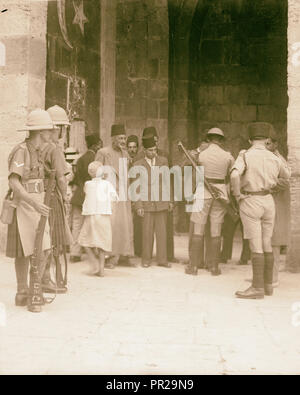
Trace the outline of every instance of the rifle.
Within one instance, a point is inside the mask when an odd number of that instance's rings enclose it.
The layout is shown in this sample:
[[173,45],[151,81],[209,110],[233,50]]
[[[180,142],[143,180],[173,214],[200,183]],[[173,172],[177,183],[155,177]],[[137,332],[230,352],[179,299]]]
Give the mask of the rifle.
[[[212,196],[213,199],[221,203],[221,205],[225,208],[227,212],[235,223],[240,219],[238,211],[234,206],[232,202],[229,202],[221,196],[220,191],[214,186],[209,183],[205,177],[204,178],[204,184],[205,186]],[[192,165],[196,172],[200,172],[199,171],[198,167],[194,160],[181,142],[178,142],[178,146],[183,152]]]
[[[43,258],[42,259],[43,252],[42,250],[44,233],[46,224],[48,218],[44,216],[41,216],[36,233],[34,245],[34,251],[32,256],[30,260],[30,283],[28,303],[28,310],[34,312],[38,311],[44,303],[44,301],[41,284],[41,280],[42,274],[40,269],[41,269]],[[44,204],[48,206],[50,205],[51,195],[54,189],[55,185],[55,179],[56,171],[51,169],[49,181],[47,187],[44,200]]]

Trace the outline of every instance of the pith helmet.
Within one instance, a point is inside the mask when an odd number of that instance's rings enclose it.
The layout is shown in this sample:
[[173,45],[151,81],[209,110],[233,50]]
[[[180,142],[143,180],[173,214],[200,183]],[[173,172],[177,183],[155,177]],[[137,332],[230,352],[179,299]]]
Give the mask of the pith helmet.
[[55,126],[48,112],[44,110],[40,109],[36,109],[29,113],[27,118],[26,125],[21,129],[18,130],[21,131],[28,131],[47,130],[51,130],[55,128]]
[[61,125],[69,126],[71,125],[68,118],[66,111],[64,109],[57,105],[54,106],[49,108],[47,111],[48,112],[52,119],[54,124],[58,126],[63,126]]
[[248,125],[248,127],[249,139],[254,140],[252,139],[259,138],[265,138],[265,139],[269,138],[271,134],[275,133],[273,127],[270,123],[264,122],[253,122]]
[[225,138],[224,132],[219,128],[212,128],[208,130],[207,135],[207,136],[214,135],[220,136],[224,138]]

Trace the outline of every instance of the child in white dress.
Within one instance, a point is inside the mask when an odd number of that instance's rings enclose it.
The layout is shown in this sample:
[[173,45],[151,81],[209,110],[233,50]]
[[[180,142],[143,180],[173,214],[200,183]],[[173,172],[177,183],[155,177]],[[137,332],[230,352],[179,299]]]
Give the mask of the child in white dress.
[[[118,200],[117,194],[112,184],[108,181],[104,179],[103,166],[101,162],[95,161],[89,164],[88,172],[93,180],[86,182],[84,187],[85,197],[82,212],[84,218],[84,222],[78,240],[79,245],[85,248],[89,258],[90,268],[89,275],[95,275],[103,277],[104,275],[105,254],[112,251],[112,236],[111,217],[112,213],[111,202]],[[98,249],[98,254],[95,253],[95,249]]]

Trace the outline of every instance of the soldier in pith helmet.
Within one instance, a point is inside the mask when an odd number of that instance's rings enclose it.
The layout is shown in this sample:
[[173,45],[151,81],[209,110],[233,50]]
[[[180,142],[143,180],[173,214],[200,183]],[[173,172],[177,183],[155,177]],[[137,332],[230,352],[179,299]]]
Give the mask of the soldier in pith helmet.
[[[221,231],[226,209],[219,201],[214,200],[210,192],[205,187],[204,192],[204,204],[201,196],[197,200],[198,193],[198,189],[203,187],[199,185],[196,192],[196,199],[194,203],[190,221],[190,238],[189,247],[190,263],[186,269],[187,274],[197,275],[199,262],[203,254],[203,241],[207,222],[210,221],[210,231],[211,235],[210,246],[210,253],[211,271],[212,275],[217,276],[221,274],[218,266],[220,257],[221,241]],[[222,144],[225,138],[224,133],[220,128],[211,128],[207,133],[208,147],[200,152],[197,159],[197,164],[204,167],[204,174],[208,182],[216,188],[224,199],[228,200],[227,177],[234,162],[233,156],[222,148]]]
[[244,238],[249,239],[252,256],[253,278],[252,284],[250,288],[243,292],[237,292],[236,297],[246,299],[262,299],[265,295],[269,296],[273,295],[273,272],[274,258],[271,241],[274,227],[275,215],[275,208],[274,199],[271,193],[273,188],[277,185],[279,178],[287,180],[290,176],[290,172],[287,166],[282,160],[267,149],[267,144],[270,134],[273,130],[272,124],[260,122],[256,122],[249,125],[249,137],[251,145],[250,149],[240,153],[231,171],[231,181],[234,196],[239,203],[241,219],[243,224],[244,232]]
[[[52,252],[44,275],[42,280],[42,284],[44,292],[55,293],[67,293],[66,282],[62,274],[60,255],[64,255],[65,265],[67,265],[66,258],[67,247],[72,243],[71,233],[66,216],[65,202],[67,201],[67,182],[66,175],[69,170],[62,149],[58,146],[58,142],[61,132],[61,128],[70,125],[67,115],[64,109],[58,106],[53,106],[47,110],[48,113],[56,127],[48,137],[47,133],[42,133],[41,136],[43,143],[41,150],[41,154],[45,169],[45,175],[48,180],[51,170],[56,170],[56,185],[51,197],[50,205],[51,209],[49,220],[50,224],[52,247]],[[53,256],[56,266],[56,284],[51,280],[50,271],[50,260]]]
[[[51,131],[55,128],[48,113],[41,109],[37,109],[29,113],[26,124],[20,131],[28,131],[28,136],[25,141],[14,147],[8,158],[9,177],[8,175],[9,185],[12,192],[14,201],[16,208],[12,222],[8,227],[6,255],[15,259],[15,267],[17,283],[17,292],[15,300],[16,306],[24,306],[28,305],[28,310],[32,312],[40,312],[44,303],[44,300],[41,288],[34,278],[33,261],[32,257],[34,253],[36,234],[41,216],[48,216],[50,211],[49,207],[44,204],[44,193],[45,189],[44,178],[44,169],[43,164],[40,160],[39,149],[42,143],[40,133]],[[43,237],[43,241],[42,250],[45,252],[51,248],[49,226],[47,222]],[[28,283],[28,272],[29,264],[31,265],[30,280],[30,289]],[[40,262],[40,275],[44,265]],[[45,254],[42,259],[45,260]]]

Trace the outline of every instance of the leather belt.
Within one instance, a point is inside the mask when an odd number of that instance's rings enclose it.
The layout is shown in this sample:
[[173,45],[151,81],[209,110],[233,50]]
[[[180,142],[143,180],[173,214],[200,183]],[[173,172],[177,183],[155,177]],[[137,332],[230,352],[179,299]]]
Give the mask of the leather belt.
[[206,178],[206,179],[209,183],[216,184],[226,184],[225,179],[218,179],[210,178]]
[[246,195],[259,196],[266,196],[272,193],[268,190],[263,190],[265,191],[258,191],[254,192],[242,191],[242,193]]
[[42,179],[36,179],[34,180],[30,180],[25,183],[22,184],[27,193],[37,193],[39,194],[44,192],[44,183]]

